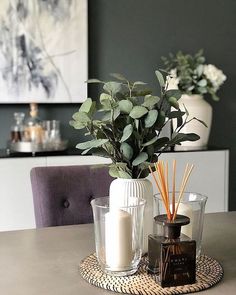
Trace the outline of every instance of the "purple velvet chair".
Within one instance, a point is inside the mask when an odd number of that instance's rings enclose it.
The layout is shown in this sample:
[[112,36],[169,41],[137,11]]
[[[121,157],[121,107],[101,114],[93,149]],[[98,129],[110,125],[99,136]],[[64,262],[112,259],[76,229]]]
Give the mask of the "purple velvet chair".
[[93,222],[92,211],[90,203],[92,199],[104,196],[108,196],[109,192],[109,187],[113,177],[109,176],[107,167],[85,165],[83,166],[36,167],[32,169],[30,174],[33,196],[36,225],[37,228],[43,227],[65,225],[88,223]]

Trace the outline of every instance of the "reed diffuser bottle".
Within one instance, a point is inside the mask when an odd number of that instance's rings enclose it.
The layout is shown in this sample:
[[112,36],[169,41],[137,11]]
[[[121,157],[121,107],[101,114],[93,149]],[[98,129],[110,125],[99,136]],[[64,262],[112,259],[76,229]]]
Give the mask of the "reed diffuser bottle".
[[176,161],[173,162],[172,193],[172,195],[169,194],[169,186],[168,163],[165,164],[161,161],[154,165],[154,171],[150,166],[150,171],[160,192],[164,206],[166,210],[166,214],[158,215],[154,217],[155,225],[160,227],[162,230],[162,235],[153,234],[149,235],[148,246],[148,273],[151,274],[157,275],[158,283],[163,287],[169,287],[195,283],[196,279],[196,241],[192,240],[187,236],[181,233],[181,227],[190,223],[189,217],[177,214],[180,202],[182,197],[189,177],[193,168],[193,165],[189,167],[189,165],[186,166],[181,185],[177,203],[176,200],[175,184],[176,170]]
[[163,227],[163,235],[162,237],[155,235],[149,235],[149,249],[148,247],[149,259],[148,272],[151,274],[159,274],[159,282],[162,287],[168,287],[195,283],[196,277],[196,242],[185,235],[181,234],[181,226],[189,224],[190,220],[188,217],[181,215],[177,215],[174,221],[170,221],[167,219],[167,215],[160,215],[155,217],[155,222]]

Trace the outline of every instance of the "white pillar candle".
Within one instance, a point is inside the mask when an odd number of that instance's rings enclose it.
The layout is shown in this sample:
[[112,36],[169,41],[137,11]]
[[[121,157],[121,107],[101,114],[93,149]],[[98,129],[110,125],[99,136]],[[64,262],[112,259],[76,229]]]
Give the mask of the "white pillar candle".
[[181,227],[181,233],[185,234],[187,236],[192,239],[192,235],[193,227],[192,228],[193,220],[193,210],[191,206],[191,205],[184,203],[180,203],[179,206],[177,214],[183,215],[189,217],[190,219],[190,223]]
[[132,252],[132,218],[131,214],[123,210],[119,209],[114,209],[109,212],[105,214],[105,246],[106,264],[111,270],[115,271],[119,271],[125,269],[130,266],[133,257]]

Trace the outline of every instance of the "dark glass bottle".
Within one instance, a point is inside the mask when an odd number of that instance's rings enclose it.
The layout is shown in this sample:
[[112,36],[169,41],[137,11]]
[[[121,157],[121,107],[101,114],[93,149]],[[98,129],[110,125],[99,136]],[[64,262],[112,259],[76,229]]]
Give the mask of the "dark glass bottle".
[[185,235],[181,234],[181,226],[188,224],[191,220],[187,217],[182,215],[177,215],[175,221],[169,221],[166,215],[159,215],[154,218],[156,223],[163,225],[163,236],[149,235],[148,252],[148,257],[149,261],[148,266],[148,273],[158,275],[158,281],[162,287],[168,287],[195,283],[196,279],[196,242]]
[[12,127],[11,125],[11,142],[14,143],[18,142],[23,141],[24,130],[24,126],[23,122],[25,115],[24,113],[20,112],[15,112],[14,115],[15,123]]

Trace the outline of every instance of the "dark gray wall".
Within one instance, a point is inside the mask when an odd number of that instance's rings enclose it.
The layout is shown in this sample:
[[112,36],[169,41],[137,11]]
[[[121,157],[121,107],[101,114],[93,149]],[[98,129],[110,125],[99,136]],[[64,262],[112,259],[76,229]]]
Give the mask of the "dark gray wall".
[[[89,78],[96,77],[103,79],[109,79],[108,73],[115,72],[120,72],[132,79],[143,80],[149,83],[153,88],[157,87],[154,70],[162,65],[159,57],[181,49],[186,52],[195,53],[199,48],[203,48],[208,62],[216,65],[224,71],[227,76],[227,81],[218,94],[221,98],[220,102],[216,103],[209,100],[213,107],[214,113],[210,144],[221,147],[227,147],[231,148],[230,185],[230,210],[236,210],[236,184],[234,180],[236,176],[236,156],[236,140],[234,131],[236,126],[236,70],[235,58],[236,46],[235,34],[236,22],[236,0],[230,0],[141,0],[89,0]],[[62,104],[64,105],[40,105],[40,114],[42,118],[54,118],[62,121],[62,134],[69,139],[72,146],[76,144],[82,137],[82,133],[76,132],[68,126],[69,119],[78,107],[77,105]],[[27,111],[28,105],[0,105],[0,148],[4,147],[9,135],[13,112],[18,110]],[[89,92],[92,97],[97,97],[97,86],[90,86]]]

